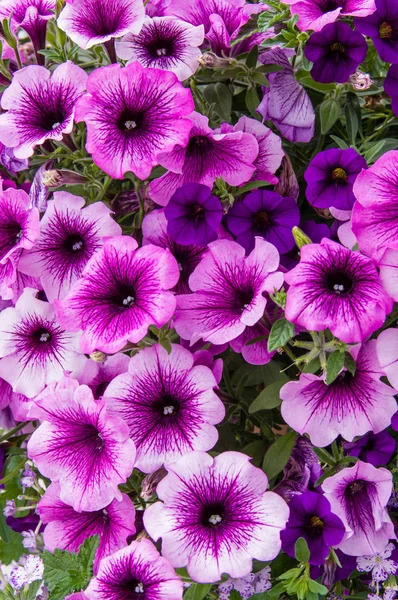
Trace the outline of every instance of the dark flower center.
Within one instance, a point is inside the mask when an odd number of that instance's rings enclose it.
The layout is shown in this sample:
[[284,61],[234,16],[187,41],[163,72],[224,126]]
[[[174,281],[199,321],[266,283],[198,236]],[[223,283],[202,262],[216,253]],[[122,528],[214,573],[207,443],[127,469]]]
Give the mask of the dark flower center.
[[156,411],[160,412],[161,415],[167,417],[172,417],[177,415],[180,411],[181,406],[179,401],[175,398],[170,395],[164,394],[159,400],[155,402],[154,406]]
[[319,517],[314,515],[309,519],[309,523],[307,527],[307,530],[310,537],[317,537],[321,536],[324,529],[324,523]]
[[393,37],[394,31],[392,25],[386,22],[383,22],[380,26],[379,31],[379,35],[381,39],[390,39]]
[[98,399],[103,396],[110,382],[108,381],[104,381],[95,386],[92,388],[94,399]]
[[103,509],[102,512],[102,520],[104,524],[108,524],[110,520],[109,514],[107,510],[105,509]]
[[117,288],[111,298],[111,301],[118,306],[122,308],[129,308],[135,304],[136,296],[133,286],[127,284],[121,283]]
[[326,283],[328,290],[338,295],[343,295],[348,293],[352,290],[353,286],[353,281],[349,275],[344,272],[337,271],[339,272],[329,273],[327,277]]
[[65,240],[63,245],[66,250],[71,253],[79,253],[83,251],[85,246],[85,243],[82,237],[78,234],[70,234]]
[[320,7],[320,8],[324,14],[325,13],[335,10],[340,7],[343,7],[344,3],[340,0],[321,0]]
[[204,220],[205,216],[205,211],[204,207],[196,203],[191,206],[191,213],[195,220]]
[[187,156],[191,156],[199,154],[204,154],[211,149],[212,145],[211,141],[205,136],[194,136],[190,138],[187,148]]
[[254,292],[252,288],[247,288],[245,289],[239,289],[235,291],[235,300],[238,310],[242,312],[247,308],[248,308],[253,300]]
[[144,119],[143,113],[136,112],[126,108],[121,113],[117,122],[117,125],[120,130],[121,131],[126,134],[131,135],[142,127]]
[[143,600],[145,597],[145,589],[143,583],[135,579],[128,579],[120,582],[120,583],[117,587],[119,593],[120,591],[120,598],[123,598],[123,600]]
[[351,372],[347,370],[343,370],[338,376],[336,379],[336,381],[338,381],[340,383],[350,384],[353,378],[353,376]]
[[270,220],[269,215],[266,211],[259,211],[254,217],[254,224],[256,228],[260,229],[264,229],[270,224]]
[[375,484],[365,480],[359,479],[351,482],[345,487],[343,495],[346,514],[348,523],[354,530],[359,529],[365,532],[373,529],[375,525],[373,514],[373,509],[374,499],[376,491]]
[[46,131],[52,131],[56,129],[64,122],[65,118],[64,113],[60,110],[62,109],[58,109],[53,111],[44,112],[40,123],[42,128]]
[[221,524],[222,524],[225,518],[225,509],[221,503],[214,503],[203,507],[200,520],[202,525],[209,528],[217,528]]
[[34,331],[32,336],[34,340],[35,341],[41,344],[44,344],[52,341],[52,336],[51,332],[46,329],[41,327]]
[[359,479],[359,480],[354,481],[347,485],[345,489],[344,495],[347,496],[354,496],[366,490],[367,482]]
[[164,39],[157,39],[147,46],[149,52],[153,58],[157,59],[161,57],[169,56],[173,55],[174,45],[172,40]]
[[340,42],[336,41],[330,46],[330,50],[334,53],[345,54],[346,50],[346,47]]
[[0,259],[19,242],[23,235],[23,232],[21,226],[17,221],[12,221],[0,225]]
[[332,172],[332,179],[338,182],[346,182],[347,180],[347,175],[346,171],[342,168],[340,167],[336,167]]

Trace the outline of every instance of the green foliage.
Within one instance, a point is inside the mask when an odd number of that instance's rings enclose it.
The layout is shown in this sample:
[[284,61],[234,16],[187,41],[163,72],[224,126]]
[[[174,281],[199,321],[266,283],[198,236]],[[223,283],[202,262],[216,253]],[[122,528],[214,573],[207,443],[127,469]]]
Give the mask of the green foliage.
[[271,352],[278,349],[279,347],[283,347],[294,335],[294,325],[288,321],[284,318],[281,318],[273,324],[269,335],[268,342],[268,351]]
[[329,385],[336,379],[344,365],[345,353],[340,351],[336,351],[331,353],[329,357],[327,362],[326,373],[326,384]]
[[295,443],[297,435],[296,432],[291,431],[277,439],[268,450],[265,455],[262,467],[270,480],[280,473],[286,465],[289,459]]
[[211,584],[205,584],[193,583],[187,590],[184,595],[184,600],[203,600],[207,595],[211,588]]
[[275,408],[281,404],[280,394],[280,390],[282,386],[286,383],[287,379],[287,378],[277,381],[271,384],[264,389],[249,407],[249,413],[252,414],[261,410],[269,410]]

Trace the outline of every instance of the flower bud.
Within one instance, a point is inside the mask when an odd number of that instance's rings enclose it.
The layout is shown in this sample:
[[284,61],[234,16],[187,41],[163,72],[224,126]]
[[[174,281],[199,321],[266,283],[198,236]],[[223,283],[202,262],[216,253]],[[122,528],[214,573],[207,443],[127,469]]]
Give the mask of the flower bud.
[[304,246],[312,243],[311,239],[299,228],[295,226],[292,229],[293,236],[295,240],[296,244],[296,246],[300,249]]
[[369,74],[361,72],[359,69],[355,73],[350,76],[348,81],[352,85],[354,89],[360,91],[369,89],[374,83]]
[[44,171],[42,181],[44,186],[49,187],[56,187],[64,185],[72,185],[79,184],[87,182],[87,178],[73,171],[69,170],[63,170],[52,169]]
[[209,52],[204,53],[201,57],[197,58],[200,66],[207,68],[219,69],[228,67],[237,62],[234,58],[222,57],[217,56],[214,52]]
[[107,358],[107,354],[97,350],[90,354],[89,358],[95,362],[100,363],[102,364],[106,362]]

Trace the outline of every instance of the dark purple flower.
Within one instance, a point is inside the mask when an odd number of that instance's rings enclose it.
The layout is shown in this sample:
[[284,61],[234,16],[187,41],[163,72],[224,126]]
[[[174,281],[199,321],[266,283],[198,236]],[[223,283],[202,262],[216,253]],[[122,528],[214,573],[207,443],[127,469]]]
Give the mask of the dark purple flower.
[[398,115],[398,64],[392,64],[387,74],[384,84],[384,89],[387,94],[392,98],[392,108],[395,114]]
[[[40,519],[38,515],[33,511],[29,511],[29,514],[24,517],[16,517],[11,515],[6,517],[6,524],[14,531],[20,533],[24,531],[35,530],[39,523]],[[41,526],[41,531],[43,528]]]
[[345,451],[350,455],[358,457],[362,461],[367,462],[377,467],[387,464],[393,456],[396,445],[394,438],[386,431],[382,431],[382,432],[375,434],[371,432],[354,442],[344,444]]
[[354,22],[359,32],[371,38],[376,49],[383,61],[391,63],[398,63],[398,5],[395,1],[387,0],[376,0],[376,11],[372,14],[363,18],[356,18]]
[[357,176],[362,170],[367,168],[367,164],[364,158],[359,155],[353,148],[346,149],[332,149],[321,152],[311,161],[304,175],[307,185],[306,196],[309,203],[316,208],[327,208],[334,207],[343,210],[350,210],[353,206],[355,199],[353,192],[353,185]]
[[217,230],[220,225],[223,213],[223,210],[219,199],[211,194],[210,188],[204,185],[195,183],[189,183],[178,188],[163,211],[167,220],[167,233],[171,239],[180,244],[187,245],[205,246],[209,243],[217,239]]
[[314,80],[323,83],[346,83],[350,75],[355,72],[360,63],[365,59],[367,51],[367,45],[363,35],[352,30],[350,26],[345,23],[340,22],[336,22],[327,25],[319,32],[312,34],[306,44],[305,51],[305,57],[314,64],[311,70],[311,75]]
[[273,489],[287,501],[296,495],[311,489],[317,480],[322,474],[322,469],[319,463],[319,460],[314,451],[312,445],[306,437],[298,436],[294,447],[288,462],[283,471],[283,480]]
[[236,237],[238,242],[249,252],[254,248],[255,236],[261,236],[275,246],[282,254],[292,249],[295,243],[292,233],[292,228],[298,225],[300,220],[300,212],[296,202],[291,198],[283,198],[275,192],[258,190],[249,194],[240,202],[236,202],[227,215],[228,228]]
[[345,528],[343,523],[339,517],[331,512],[330,502],[321,494],[309,491],[307,491],[302,494],[294,496],[289,502],[290,514],[285,530],[281,531],[282,548],[289,555],[295,557],[295,544],[298,538],[302,537],[306,540],[310,551],[310,564],[321,565],[329,554],[330,550],[330,546],[337,546],[342,540],[345,533]]

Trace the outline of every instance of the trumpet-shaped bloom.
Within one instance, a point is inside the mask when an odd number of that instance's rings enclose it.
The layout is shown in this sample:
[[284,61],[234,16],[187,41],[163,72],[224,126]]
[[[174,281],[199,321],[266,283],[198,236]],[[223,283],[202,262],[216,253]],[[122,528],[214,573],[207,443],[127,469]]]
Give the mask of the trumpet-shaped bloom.
[[354,21],[356,29],[364,35],[371,38],[375,47],[383,61],[391,63],[398,63],[398,8],[396,3],[388,0],[375,0],[375,4],[376,10],[367,16],[365,15],[357,15],[362,18],[358,18]]
[[376,9],[375,0],[286,0],[285,3],[291,5],[291,10],[292,14],[297,14],[299,18],[297,25],[302,31],[309,29],[316,31],[320,31],[324,26],[330,23],[334,23],[340,16],[350,16],[365,17],[373,13]]

